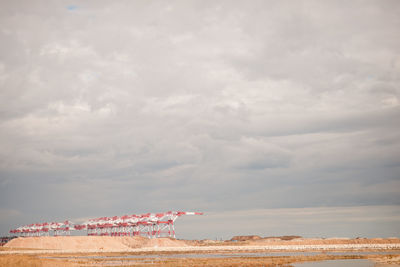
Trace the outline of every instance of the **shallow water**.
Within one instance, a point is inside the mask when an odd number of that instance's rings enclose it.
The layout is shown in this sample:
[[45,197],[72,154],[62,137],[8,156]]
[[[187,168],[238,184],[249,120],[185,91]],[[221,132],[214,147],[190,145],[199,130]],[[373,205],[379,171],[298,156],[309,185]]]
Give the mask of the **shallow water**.
[[371,261],[363,259],[350,259],[348,260],[331,260],[323,261],[313,262],[297,263],[293,265],[296,267],[373,267],[375,264]]

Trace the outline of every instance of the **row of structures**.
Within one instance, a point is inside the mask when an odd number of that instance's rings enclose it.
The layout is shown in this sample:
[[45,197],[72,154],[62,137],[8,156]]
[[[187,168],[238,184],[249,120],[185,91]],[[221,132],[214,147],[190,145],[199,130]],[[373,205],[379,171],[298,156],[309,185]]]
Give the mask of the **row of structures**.
[[71,235],[71,231],[78,230],[86,230],[88,236],[142,236],[150,238],[161,237],[175,237],[175,230],[174,223],[177,218],[183,215],[201,215],[204,213],[196,212],[169,211],[162,213],[149,213],[137,215],[136,214],[110,217],[103,217],[89,220],[81,224],[74,224],[68,220],[64,222],[38,223],[17,227],[19,228],[10,230],[10,233],[16,235],[24,237],[33,236],[48,236],[52,235],[57,236],[66,236]]

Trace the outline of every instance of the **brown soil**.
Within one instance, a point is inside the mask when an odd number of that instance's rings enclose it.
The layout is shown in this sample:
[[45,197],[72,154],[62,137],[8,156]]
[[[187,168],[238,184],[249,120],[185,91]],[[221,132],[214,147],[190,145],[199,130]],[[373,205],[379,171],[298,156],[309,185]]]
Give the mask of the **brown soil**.
[[132,248],[155,247],[182,247],[187,246],[185,242],[173,239],[167,238],[150,239],[143,237],[121,237],[99,236],[60,236],[56,237],[52,236],[46,237],[22,237],[14,239],[7,243],[4,247],[11,248],[23,248],[57,250],[107,250],[124,251]]
[[188,257],[156,258],[150,259],[145,257],[141,258],[127,258],[122,256],[120,259],[117,254],[113,254],[111,258],[105,254],[98,255],[105,255],[101,258],[93,259],[80,254],[72,254],[68,255],[62,254],[56,255],[50,254],[48,255],[0,255],[0,267],[7,267],[11,266],[16,267],[34,266],[39,267],[67,267],[90,266],[156,266],[188,266],[192,267],[197,266],[223,266],[227,267],[238,266],[262,266],[266,267],[293,266],[292,264],[298,262],[327,260],[340,259],[344,260],[349,259],[371,259],[378,263],[378,267],[398,267],[399,265],[393,263],[393,259],[399,256],[377,255],[368,256],[356,255],[340,255],[330,255],[322,254],[311,256],[307,256],[267,257],[244,257],[212,258],[194,258]]
[[372,260],[376,262],[376,265],[374,266],[381,267],[395,267],[400,266],[400,255],[373,255],[369,257]]
[[235,236],[230,240],[233,241],[241,241],[254,240],[258,240],[263,238],[257,235],[248,235],[246,236]]

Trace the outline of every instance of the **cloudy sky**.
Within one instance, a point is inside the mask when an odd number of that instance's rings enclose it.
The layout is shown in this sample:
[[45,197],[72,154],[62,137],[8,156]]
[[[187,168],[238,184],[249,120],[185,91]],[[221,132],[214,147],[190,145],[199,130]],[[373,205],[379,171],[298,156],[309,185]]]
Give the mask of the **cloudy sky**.
[[206,215],[179,219],[177,229],[179,238],[228,238],[235,234],[326,236],[400,236],[400,2],[395,0],[355,1],[104,1],[12,1],[0,0],[0,233],[6,234],[10,228],[29,223],[69,219],[78,222],[86,218],[172,210],[203,211]]

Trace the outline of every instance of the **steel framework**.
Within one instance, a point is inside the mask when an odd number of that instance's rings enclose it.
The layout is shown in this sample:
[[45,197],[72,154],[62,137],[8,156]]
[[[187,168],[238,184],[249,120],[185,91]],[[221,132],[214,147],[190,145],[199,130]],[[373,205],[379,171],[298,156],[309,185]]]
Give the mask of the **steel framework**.
[[65,235],[69,235],[71,234],[71,230],[74,230],[73,226],[70,221],[66,221],[64,222],[38,223],[21,226],[15,229],[10,230],[10,233],[25,237],[32,236],[49,236],[52,231],[53,236]]
[[169,211],[162,213],[149,213],[137,215],[136,214],[110,217],[103,217],[89,220],[81,224],[72,224],[69,220],[62,223],[38,223],[19,227],[10,231],[10,233],[22,236],[49,236],[51,231],[54,236],[63,235],[70,235],[72,230],[86,230],[88,236],[142,236],[150,238],[163,237],[175,237],[175,228],[174,223],[177,218],[184,215],[201,215],[204,213],[196,212]]

